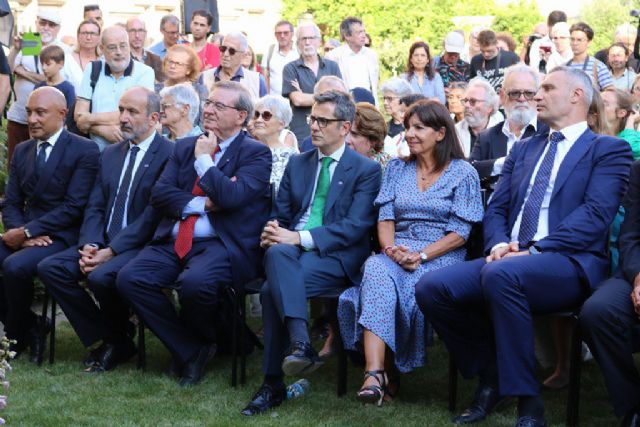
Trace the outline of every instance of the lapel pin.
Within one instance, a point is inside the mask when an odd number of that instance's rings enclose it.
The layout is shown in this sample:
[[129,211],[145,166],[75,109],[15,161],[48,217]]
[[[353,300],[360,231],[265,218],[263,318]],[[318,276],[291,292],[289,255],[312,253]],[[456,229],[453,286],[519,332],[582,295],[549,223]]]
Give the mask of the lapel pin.
[[343,185],[343,181],[339,181],[338,184],[339,185]]

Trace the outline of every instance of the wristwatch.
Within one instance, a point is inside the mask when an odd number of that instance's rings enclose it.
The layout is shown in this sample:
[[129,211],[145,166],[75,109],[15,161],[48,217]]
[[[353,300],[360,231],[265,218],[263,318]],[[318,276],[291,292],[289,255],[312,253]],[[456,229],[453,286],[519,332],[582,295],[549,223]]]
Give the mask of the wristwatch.
[[420,251],[419,253],[421,262],[421,264],[425,264],[428,260],[428,255],[424,251]]
[[27,239],[31,239],[32,237],[32,235],[28,229],[29,228],[24,228],[24,233]]

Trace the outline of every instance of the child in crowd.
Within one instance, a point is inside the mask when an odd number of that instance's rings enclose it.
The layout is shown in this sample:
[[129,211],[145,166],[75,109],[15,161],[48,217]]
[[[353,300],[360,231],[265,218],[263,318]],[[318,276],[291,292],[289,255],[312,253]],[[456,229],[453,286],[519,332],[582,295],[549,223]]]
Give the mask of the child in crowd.
[[64,67],[65,61],[65,53],[63,49],[56,45],[50,45],[42,49],[39,58],[42,65],[42,68],[46,81],[36,84],[35,88],[45,86],[52,86],[61,91],[65,95],[68,111],[68,117],[73,117],[73,109],[75,104],[76,96],[74,86],[61,75],[61,71]]

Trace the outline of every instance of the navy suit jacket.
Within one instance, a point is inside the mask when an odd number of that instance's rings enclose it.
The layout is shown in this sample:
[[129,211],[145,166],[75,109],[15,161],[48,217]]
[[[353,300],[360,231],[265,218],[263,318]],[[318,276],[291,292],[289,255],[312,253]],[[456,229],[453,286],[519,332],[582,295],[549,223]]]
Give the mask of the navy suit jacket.
[[6,190],[5,206],[2,213],[5,230],[25,226],[33,236],[47,235],[54,239],[60,239],[70,246],[76,243],[84,209],[88,201],[98,168],[99,160],[99,151],[95,142],[63,130],[51,151],[43,171],[38,179],[35,172],[37,142],[34,138],[19,144],[16,148],[11,163],[9,179]]
[[[479,134],[470,157],[471,164],[475,167],[481,180],[490,179],[496,159],[507,156],[507,137],[502,131],[505,121],[503,121],[485,130]],[[549,127],[538,119],[537,124],[537,130],[530,126],[526,127],[522,136],[521,140],[536,134],[543,134],[549,132]]]
[[[369,233],[377,218],[373,202],[379,190],[381,182],[381,169],[379,164],[359,154],[347,147],[334,172],[326,202],[322,226],[309,230],[321,257],[332,257],[339,260],[346,274],[353,283],[359,283],[362,264],[371,253]],[[317,149],[290,158],[285,170],[278,192],[275,213],[280,225],[293,231],[311,203],[313,189],[319,163]]]
[[106,147],[102,154],[100,168],[85,214],[85,218],[80,231],[79,246],[94,242],[101,247],[109,246],[117,254],[142,246],[151,239],[159,220],[159,215],[149,203],[152,189],[160,175],[173,149],[173,143],[156,133],[147,151],[141,161],[132,180],[129,194],[127,210],[127,226],[116,235],[113,240],[109,241],[106,234],[109,221],[119,186],[120,177],[129,148],[129,142],[125,141]]
[[623,203],[625,210],[625,216],[621,226],[618,242],[620,253],[620,269],[627,281],[633,284],[635,278],[640,272],[640,161],[635,161],[632,166],[629,181],[629,187]]
[[[249,137],[246,132],[241,131],[237,138],[230,144],[216,166],[211,168],[204,174],[199,182],[199,186],[219,210],[207,214],[210,221],[229,254],[234,282],[243,283],[258,276],[261,270],[260,234],[265,223],[268,219],[271,207],[271,195],[269,182],[272,163],[272,154],[267,146]],[[194,166],[194,149],[197,136],[177,140],[173,153],[152,192],[151,203],[163,216],[156,230],[154,241],[166,241],[171,238],[172,230],[177,220],[182,219],[182,213],[185,207],[193,198],[192,192],[197,176]],[[236,178],[235,182],[231,181],[232,176]]]
[[[587,129],[572,146],[560,166],[555,182],[548,212],[549,235],[535,244],[543,252],[557,252],[569,257],[578,265],[583,280],[594,289],[605,279],[608,273],[609,260],[605,254],[609,227],[619,207],[621,199],[627,187],[632,154],[628,143],[615,137],[597,135]],[[548,141],[548,132],[516,143],[505,161],[502,174],[484,217],[484,230],[485,252],[489,252],[493,246],[501,242],[509,242],[512,229],[522,205],[534,169]]]

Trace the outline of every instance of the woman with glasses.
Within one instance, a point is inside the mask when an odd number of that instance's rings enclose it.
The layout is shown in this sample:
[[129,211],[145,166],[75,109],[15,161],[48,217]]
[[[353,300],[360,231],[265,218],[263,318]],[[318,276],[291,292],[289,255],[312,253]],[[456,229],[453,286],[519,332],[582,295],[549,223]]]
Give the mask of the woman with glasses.
[[400,77],[409,82],[413,93],[421,94],[428,98],[436,98],[444,105],[446,101],[443,81],[439,73],[434,72],[433,63],[428,44],[422,41],[418,41],[411,45],[405,71]]
[[190,83],[200,99],[200,104],[196,118],[193,124],[199,126],[202,115],[204,103],[208,96],[208,91],[204,85],[198,82],[201,66],[200,60],[196,53],[191,47],[181,44],[176,44],[169,49],[163,60],[163,72],[165,76],[164,82],[156,84],[156,92],[160,92],[163,88],[172,86],[183,83]]
[[200,101],[196,92],[190,83],[181,83],[175,85],[163,88],[160,92],[161,99],[160,112],[160,123],[166,131],[163,135],[173,141],[190,136],[200,135],[202,131],[198,125],[193,125],[197,118],[200,105]]
[[345,348],[352,350],[364,350],[366,362],[364,382],[356,397],[362,402],[381,405],[387,395],[392,397],[399,390],[398,372],[405,373],[424,365],[427,332],[423,315],[416,305],[414,286],[424,273],[464,261],[466,253],[464,245],[473,224],[481,219],[483,212],[478,174],[472,166],[466,162],[453,123],[446,108],[435,100],[423,100],[412,104],[405,115],[404,121],[410,154],[406,159],[392,159],[387,166],[380,191],[374,203],[379,209],[377,231],[381,253],[370,257],[365,263],[362,281],[359,289],[351,288],[340,296],[338,316]]
[[77,30],[77,44],[75,50],[71,53],[75,63],[73,64],[74,68],[84,71],[87,66],[93,61],[98,60],[99,56],[98,48],[100,41],[101,27],[95,20],[85,20],[80,23]]

